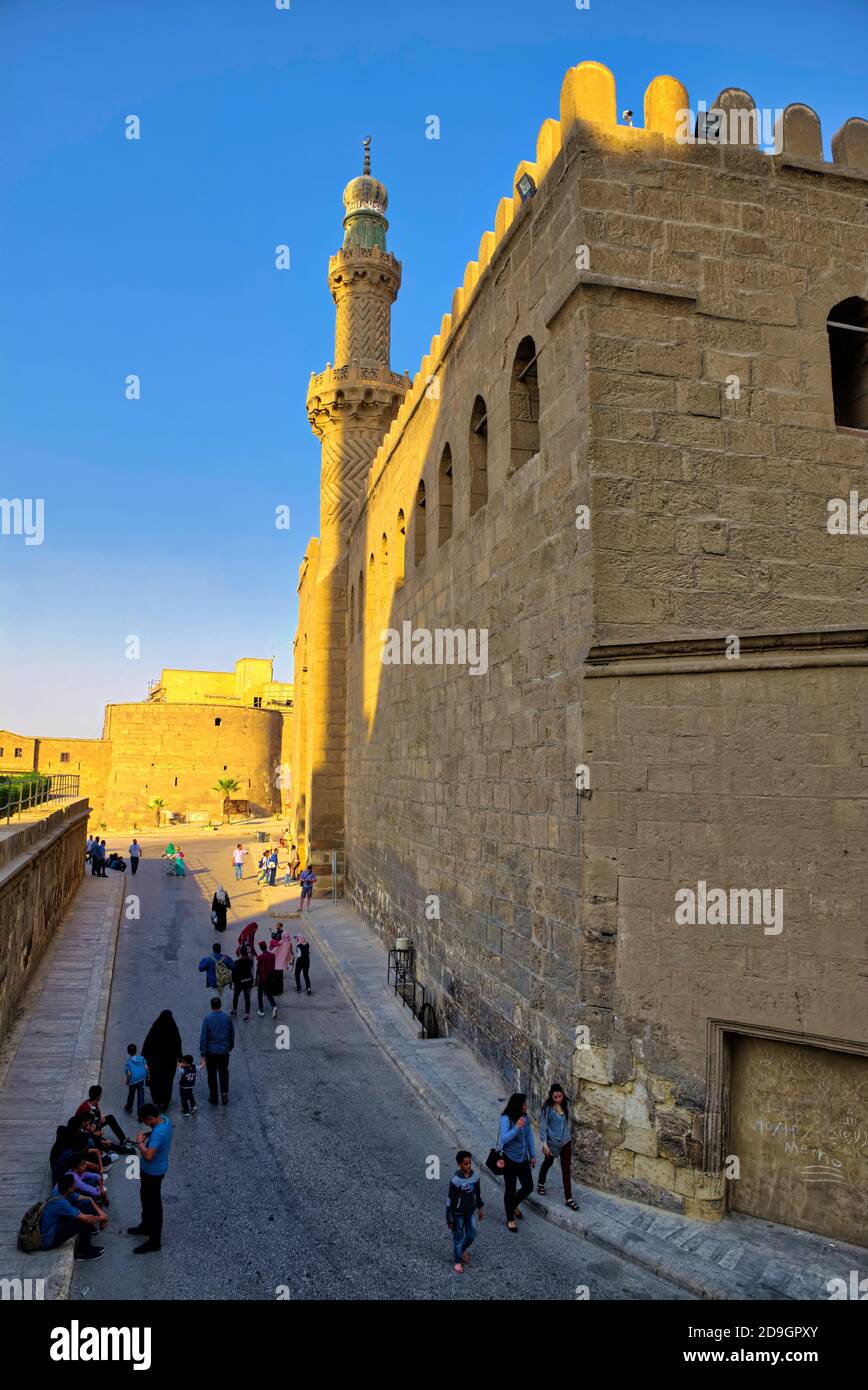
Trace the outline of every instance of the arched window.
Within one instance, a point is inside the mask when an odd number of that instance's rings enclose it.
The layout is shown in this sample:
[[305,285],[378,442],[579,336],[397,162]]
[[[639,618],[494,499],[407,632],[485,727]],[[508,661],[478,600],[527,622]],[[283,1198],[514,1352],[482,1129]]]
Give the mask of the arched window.
[[862,430],[868,430],[868,302],[858,297],[852,297],[838,303],[830,312],[827,323],[829,341],[835,420],[837,425]]
[[414,562],[417,566],[424,560],[426,552],[427,525],[426,506],[426,492],[424,479],[420,479],[417,492],[415,511],[414,542]]
[[369,556],[368,579],[367,587],[368,597],[368,602],[372,610],[372,621],[377,622],[378,591],[374,552],[372,551]]
[[349,604],[348,609],[348,640],[352,641],[354,637],[355,607],[355,586],[353,585],[350,590]]
[[477,396],[471,413],[469,439],[470,477],[470,501],[469,510],[471,516],[487,502],[488,490],[487,464],[488,450],[487,404],[481,396]]
[[364,576],[362,571],[360,570],[358,581],[358,633],[364,638],[364,633],[365,612],[364,605]]
[[441,458],[439,472],[439,533],[438,544],[442,545],[452,536],[453,484],[453,472],[451,450],[448,443],[444,448]]
[[512,370],[509,398],[510,420],[510,458],[508,477],[512,475],[540,450],[539,420],[539,395],[536,360],[537,353],[533,339],[528,336],[521,341],[516,352]]
[[388,541],[386,532],[384,531],[381,538],[380,560],[381,580],[382,592],[384,605],[388,604],[391,594],[391,575],[390,571]]
[[397,547],[395,561],[395,577],[396,587],[404,582],[405,566],[406,528],[404,509],[399,509],[397,519]]

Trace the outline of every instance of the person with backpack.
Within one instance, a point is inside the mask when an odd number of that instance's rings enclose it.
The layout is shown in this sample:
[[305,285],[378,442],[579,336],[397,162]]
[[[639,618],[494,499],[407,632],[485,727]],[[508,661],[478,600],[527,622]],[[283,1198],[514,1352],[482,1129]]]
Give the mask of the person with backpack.
[[231,901],[227,892],[222,886],[218,887],[212,899],[211,910],[211,922],[217,932],[225,932],[227,925],[228,912],[231,906]]
[[272,848],[267,859],[267,882],[269,886],[275,886],[277,873],[279,864],[278,848]]
[[232,966],[233,998],[230,1016],[236,1017],[239,997],[243,992],[245,1006],[244,1021],[249,1021],[253,980],[253,963],[246,945],[241,945],[239,949],[239,954]]
[[504,1198],[507,1227],[513,1233],[517,1232],[516,1218],[523,1219],[523,1213],[519,1211],[520,1204],[533,1190],[532,1167],[536,1167],[536,1158],[532,1128],[528,1119],[526,1093],[513,1093],[500,1117],[498,1147],[503,1160]]
[[[39,1204],[38,1213],[39,1245],[22,1246],[24,1222],[19,1237],[19,1248],[49,1250],[56,1249],[70,1239],[76,1239],[75,1259],[99,1259],[104,1253],[104,1247],[92,1245],[92,1237],[97,1228],[104,1229],[108,1219],[90,1199],[75,1199],[73,1179],[68,1173],[60,1177],[52,1194],[45,1203]],[[32,1218],[33,1209],[25,1215],[25,1222]]]
[[540,1140],[544,1156],[539,1175],[537,1189],[538,1195],[545,1196],[545,1183],[546,1177],[556,1158],[560,1160],[565,1202],[567,1207],[576,1212],[579,1208],[571,1195],[571,1128],[568,1103],[563,1087],[557,1082],[550,1087],[549,1094],[541,1109],[539,1128]]
[[460,1150],[456,1155],[457,1168],[448,1186],[446,1200],[446,1220],[453,1237],[454,1271],[459,1274],[463,1273],[463,1265],[470,1260],[469,1248],[476,1236],[476,1219],[483,1220],[484,1206],[480,1188],[480,1178],[473,1172],[472,1157],[470,1151]]
[[206,973],[206,986],[210,994],[218,994],[222,1006],[224,989],[232,983],[232,959],[221,951],[220,942],[214,942],[212,948],[212,954],[201,959],[198,970]]
[[230,1017],[221,1010],[221,1001],[215,996],[211,1001],[211,1012],[203,1020],[200,1032],[201,1066],[207,1069],[209,1092],[209,1104],[217,1105],[217,1086],[219,1077],[222,1104],[226,1106],[229,1100],[229,1062],[235,1039],[234,1026]]

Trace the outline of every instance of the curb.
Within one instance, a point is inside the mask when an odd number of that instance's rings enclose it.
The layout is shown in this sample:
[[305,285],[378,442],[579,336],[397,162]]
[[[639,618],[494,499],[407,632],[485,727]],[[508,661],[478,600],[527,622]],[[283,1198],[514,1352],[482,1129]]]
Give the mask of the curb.
[[[120,891],[116,918],[110,940],[94,1022],[93,1039],[94,1044],[91,1050],[90,1061],[97,1066],[97,1074],[101,1077],[107,1019],[121,919],[126,895],[125,891],[127,876],[126,870],[120,878]],[[74,1241],[67,1241],[57,1252],[56,1276],[58,1280],[57,1291],[53,1296],[58,1301],[69,1300],[74,1270]]]
[[[673,1264],[654,1252],[640,1248],[641,1232],[630,1232],[633,1244],[628,1247],[580,1216],[577,1220],[566,1218],[559,1209],[541,1201],[535,1193],[524,1202],[535,1212],[563,1229],[648,1271],[703,1300],[745,1300],[744,1292],[724,1278],[711,1283],[699,1273]],[[329,945],[320,936],[315,926],[308,925],[308,932],[315,940],[322,955],[334,972],[342,989],[379,1046],[433,1116],[444,1128],[456,1144],[467,1143],[467,1137],[458,1133],[453,1115],[443,1107],[434,1091],[381,1035],[369,1010],[356,996],[349,976]],[[481,1162],[478,1169],[492,1187],[501,1190],[500,1182]]]

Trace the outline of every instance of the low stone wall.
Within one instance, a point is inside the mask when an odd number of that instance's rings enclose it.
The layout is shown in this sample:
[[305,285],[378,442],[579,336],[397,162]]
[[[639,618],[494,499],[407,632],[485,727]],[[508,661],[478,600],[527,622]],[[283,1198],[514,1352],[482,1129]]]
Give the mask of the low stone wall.
[[83,875],[89,803],[85,798],[66,804],[40,819],[0,828],[0,1041],[5,1037],[35,969],[59,925]]

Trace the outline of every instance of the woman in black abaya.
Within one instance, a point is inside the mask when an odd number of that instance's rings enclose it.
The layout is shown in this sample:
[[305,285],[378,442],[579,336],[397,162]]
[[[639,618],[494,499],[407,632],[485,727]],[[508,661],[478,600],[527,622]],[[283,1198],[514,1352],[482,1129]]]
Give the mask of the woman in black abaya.
[[161,1111],[167,1109],[171,1101],[175,1074],[183,1052],[181,1037],[171,1011],[165,1009],[154,1022],[146,1037],[142,1050],[149,1069],[149,1085],[152,1101]]

